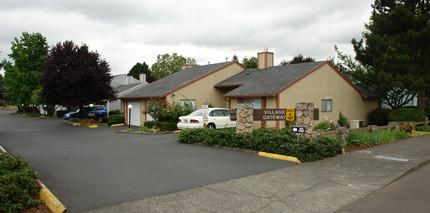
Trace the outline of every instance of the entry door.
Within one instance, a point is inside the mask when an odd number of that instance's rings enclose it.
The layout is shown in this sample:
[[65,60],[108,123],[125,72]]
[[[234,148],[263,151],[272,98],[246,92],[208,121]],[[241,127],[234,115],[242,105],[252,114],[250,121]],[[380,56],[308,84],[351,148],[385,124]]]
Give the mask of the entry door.
[[136,126],[140,126],[140,113],[141,115],[140,108],[140,102],[129,102],[128,104],[133,106],[131,110],[130,125]]

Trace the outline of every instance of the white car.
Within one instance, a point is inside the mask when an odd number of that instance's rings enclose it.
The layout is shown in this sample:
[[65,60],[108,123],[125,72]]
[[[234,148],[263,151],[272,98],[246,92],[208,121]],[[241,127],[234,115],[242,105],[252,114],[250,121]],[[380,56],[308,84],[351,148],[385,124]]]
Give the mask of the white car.
[[[208,108],[208,121],[206,127],[215,129],[220,128],[229,128],[236,127],[236,121],[230,121],[230,113],[229,109],[223,108]],[[177,125],[178,129],[199,128],[203,128],[203,109],[200,109],[193,112],[186,116],[179,117]]]

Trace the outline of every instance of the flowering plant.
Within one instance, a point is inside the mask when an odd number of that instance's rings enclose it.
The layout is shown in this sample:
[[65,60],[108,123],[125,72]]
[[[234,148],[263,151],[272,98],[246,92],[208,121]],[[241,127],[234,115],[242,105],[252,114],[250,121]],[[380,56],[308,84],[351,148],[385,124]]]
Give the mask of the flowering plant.
[[183,115],[190,114],[189,110],[184,110],[184,107],[182,107],[178,104],[174,102],[171,104],[159,99],[152,99],[148,101],[147,108],[142,112],[145,114],[150,114],[153,118],[155,121],[166,122],[177,122],[178,117]]

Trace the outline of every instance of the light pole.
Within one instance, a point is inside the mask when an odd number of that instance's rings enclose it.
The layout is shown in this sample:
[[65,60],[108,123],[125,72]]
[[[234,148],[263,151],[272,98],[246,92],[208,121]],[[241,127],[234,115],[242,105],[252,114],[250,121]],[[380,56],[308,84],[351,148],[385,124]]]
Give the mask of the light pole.
[[[92,116],[88,116],[90,117],[90,122],[92,125],[92,120],[93,120]],[[92,104],[89,105],[91,109],[90,111],[92,111],[92,109],[94,105]]]
[[129,111],[129,117],[128,128],[130,128],[131,116],[131,109],[134,107],[130,104],[128,105]]

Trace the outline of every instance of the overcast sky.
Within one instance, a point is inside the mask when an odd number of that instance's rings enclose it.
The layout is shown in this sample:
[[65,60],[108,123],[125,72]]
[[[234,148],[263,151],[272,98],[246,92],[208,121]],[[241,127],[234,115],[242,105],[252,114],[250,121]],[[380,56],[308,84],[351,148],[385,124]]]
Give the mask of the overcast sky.
[[279,64],[283,58],[289,60],[299,54],[322,60],[335,55],[334,44],[346,53],[354,55],[350,42],[352,38],[360,39],[366,23],[370,20],[372,0],[355,0],[351,1],[339,0],[238,0],[234,1],[220,0],[184,0],[180,1],[166,0],[149,1],[143,0],[123,0],[119,1],[103,0],[77,0],[69,1],[47,0],[14,0],[12,1],[3,1],[0,6],[0,59],[7,58],[14,37],[18,37],[25,31],[30,33],[39,32],[46,37],[49,45],[71,40],[78,44],[86,43],[92,51],[96,51],[109,62],[113,74],[127,73],[135,63],[144,61],[151,66],[156,60],[157,55],[167,53],[177,53],[182,56],[195,58],[200,65],[222,62],[236,54],[239,58],[256,56],[266,47],[275,54],[275,65]]

